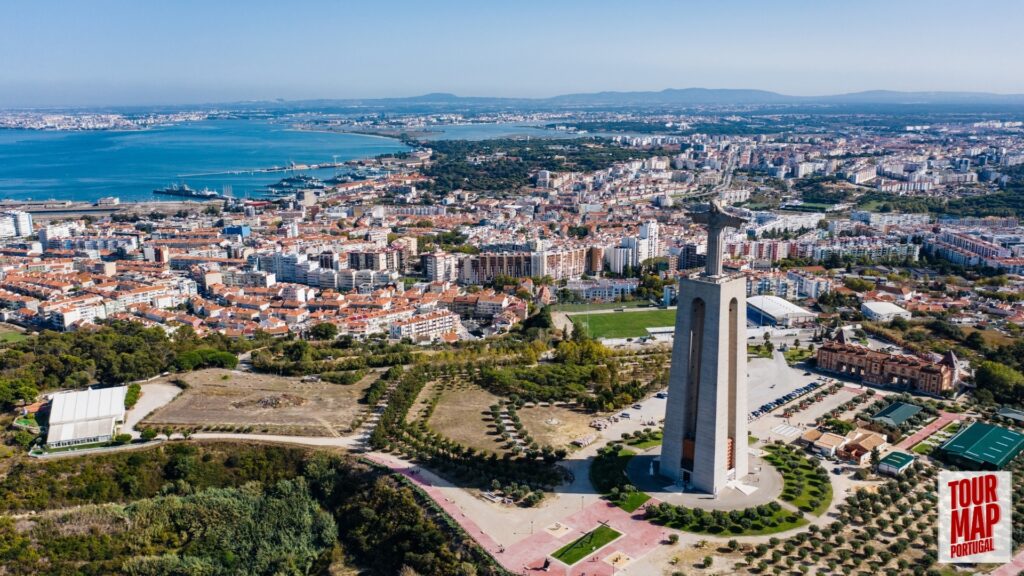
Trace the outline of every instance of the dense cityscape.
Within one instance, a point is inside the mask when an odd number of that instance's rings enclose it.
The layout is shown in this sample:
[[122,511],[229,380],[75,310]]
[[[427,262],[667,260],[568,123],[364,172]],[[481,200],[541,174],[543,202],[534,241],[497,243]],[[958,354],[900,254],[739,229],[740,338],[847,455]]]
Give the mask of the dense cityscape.
[[[599,3],[480,5],[300,1],[294,6],[111,2],[10,7],[0,66],[0,575],[107,576],[592,576],[1017,575],[1024,571],[1024,86],[1001,57],[1019,52],[1020,5],[986,0],[984,33],[957,4],[911,2],[850,6],[670,5],[600,7]],[[836,24],[858,32],[838,42]]]

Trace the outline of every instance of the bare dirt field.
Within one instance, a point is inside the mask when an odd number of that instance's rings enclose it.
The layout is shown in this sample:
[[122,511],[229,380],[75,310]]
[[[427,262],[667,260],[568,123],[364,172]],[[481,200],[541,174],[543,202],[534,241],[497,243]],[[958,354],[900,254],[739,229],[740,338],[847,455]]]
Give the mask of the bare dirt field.
[[346,386],[322,382],[301,382],[300,379],[222,369],[211,369],[167,377],[168,381],[179,378],[187,382],[188,388],[170,403],[144,419],[141,426],[151,426],[230,431],[241,431],[290,435],[335,436],[349,431],[352,423],[366,407],[358,402],[374,378],[364,378],[355,384]]
[[570,443],[575,439],[597,433],[595,429],[589,427],[589,423],[597,417],[560,406],[521,407],[517,412],[526,430],[537,442],[540,446],[563,447],[569,447]]
[[476,386],[463,384],[443,391],[436,407],[428,422],[429,427],[442,435],[463,445],[490,452],[504,453],[505,451],[496,430],[490,421],[489,407],[498,402],[500,398]]

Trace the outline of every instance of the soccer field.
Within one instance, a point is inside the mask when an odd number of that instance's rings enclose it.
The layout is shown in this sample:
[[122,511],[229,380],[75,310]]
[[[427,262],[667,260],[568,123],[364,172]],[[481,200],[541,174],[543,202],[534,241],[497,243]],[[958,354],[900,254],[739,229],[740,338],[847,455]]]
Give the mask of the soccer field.
[[598,314],[577,314],[570,316],[576,329],[585,330],[592,338],[617,338],[640,337],[648,335],[647,328],[666,327],[671,327],[675,325],[676,310],[660,310],[617,312]]

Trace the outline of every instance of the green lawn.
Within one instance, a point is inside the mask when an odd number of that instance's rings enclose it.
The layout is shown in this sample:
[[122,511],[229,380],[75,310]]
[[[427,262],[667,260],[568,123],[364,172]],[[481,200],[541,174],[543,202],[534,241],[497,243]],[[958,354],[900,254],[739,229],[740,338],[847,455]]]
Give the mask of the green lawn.
[[921,442],[917,444],[912,448],[912,452],[922,455],[929,455],[934,449],[936,447],[926,442]]
[[630,446],[643,450],[662,444],[662,432],[654,431],[652,437],[641,439],[633,438],[626,443]]
[[631,513],[637,510],[637,509],[651,498],[647,493],[637,491],[629,493],[619,500],[616,504],[625,511]]
[[[589,473],[590,479],[595,489],[625,511],[632,512],[649,499],[649,495],[636,491],[628,493],[621,489],[629,483],[625,470],[628,463],[636,453],[626,448],[620,447],[614,456],[600,456],[595,459],[590,468]],[[613,489],[622,490],[621,495],[617,498],[613,498],[611,494]]]
[[570,316],[576,329],[585,329],[583,325],[588,324],[587,333],[594,338],[619,338],[640,337],[648,335],[647,328],[664,327],[670,327],[675,326],[676,310],[669,310],[657,309],[648,311],[630,312],[614,312],[603,314],[578,314]]
[[592,531],[587,533],[553,553],[552,557],[559,560],[568,565],[573,565],[621,536],[622,534],[606,526],[602,525]]
[[649,439],[649,440],[630,442],[629,445],[637,448],[642,450],[646,450],[652,447],[660,445],[663,441],[660,439]]
[[796,364],[813,356],[814,356],[814,353],[805,348],[789,348],[783,353],[786,361],[791,365]]
[[7,331],[5,332],[0,332],[0,342],[9,343],[13,343],[20,342],[28,338],[24,333],[11,331]]
[[941,432],[952,434],[958,431],[961,425],[959,422],[952,422],[943,428]]
[[33,415],[29,415],[28,417],[19,417],[15,419],[15,424],[22,425],[20,426],[39,427],[38,423]]
[[752,356],[762,358],[771,359],[773,355],[773,352],[768,350],[767,348],[762,345],[747,345],[747,353]]

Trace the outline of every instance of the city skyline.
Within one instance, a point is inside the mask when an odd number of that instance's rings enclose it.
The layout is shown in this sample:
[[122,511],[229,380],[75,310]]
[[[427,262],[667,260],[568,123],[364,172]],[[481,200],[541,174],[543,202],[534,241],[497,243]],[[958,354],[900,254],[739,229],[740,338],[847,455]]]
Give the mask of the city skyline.
[[766,11],[753,2],[736,2],[727,7],[653,2],[625,10],[571,2],[552,6],[529,2],[510,7],[433,3],[429,5],[307,2],[288,12],[268,3],[256,3],[243,13],[228,5],[132,3],[109,1],[83,5],[64,4],[59,12],[27,4],[6,8],[12,22],[20,22],[0,39],[0,107],[178,104],[284,99],[405,97],[445,91],[465,96],[544,97],[577,92],[653,90],[692,86],[767,90],[799,96],[847,93],[867,90],[1024,92],[1024,80],[1005,74],[1008,62],[999,55],[1021,53],[1024,43],[1012,30],[1024,7],[1010,2],[988,2],[976,10],[998,15],[981,28],[962,29],[953,2],[858,3],[856,7],[788,1],[786,10]]

